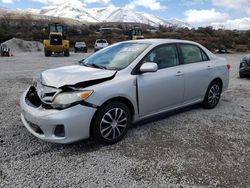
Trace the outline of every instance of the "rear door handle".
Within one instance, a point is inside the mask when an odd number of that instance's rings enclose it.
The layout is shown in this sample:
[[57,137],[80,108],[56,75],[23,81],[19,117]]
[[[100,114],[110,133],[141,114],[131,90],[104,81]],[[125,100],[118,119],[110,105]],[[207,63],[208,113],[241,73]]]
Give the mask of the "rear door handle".
[[176,76],[183,76],[185,74],[181,71],[178,71],[176,74]]

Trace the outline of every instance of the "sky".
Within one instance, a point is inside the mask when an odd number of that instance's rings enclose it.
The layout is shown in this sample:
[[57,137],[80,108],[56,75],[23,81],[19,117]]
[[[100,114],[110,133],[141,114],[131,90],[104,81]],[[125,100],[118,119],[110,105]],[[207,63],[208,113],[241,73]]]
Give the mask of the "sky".
[[[214,25],[223,23],[224,24],[233,24],[239,27],[244,26],[243,24],[250,28],[250,0],[70,0],[73,1],[77,1],[86,8],[101,7],[113,6],[122,7],[126,7],[136,11],[145,12],[165,18],[176,18],[187,22],[192,25],[197,27],[199,26]],[[0,0],[0,7],[13,8],[22,8],[20,9],[33,8],[38,9],[42,7],[50,5],[54,3],[62,3],[67,0]]]

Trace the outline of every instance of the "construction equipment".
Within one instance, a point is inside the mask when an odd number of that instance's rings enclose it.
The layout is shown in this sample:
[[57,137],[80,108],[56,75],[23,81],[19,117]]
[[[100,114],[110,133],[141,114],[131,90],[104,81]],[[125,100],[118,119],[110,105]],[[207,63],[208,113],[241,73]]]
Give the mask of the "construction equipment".
[[6,44],[2,44],[0,47],[1,56],[11,56],[10,48],[8,48]]
[[70,55],[69,50],[69,40],[66,39],[65,33],[65,29],[63,25],[57,23],[53,23],[48,25],[49,39],[45,39],[43,43],[44,43],[44,52],[47,57],[52,55],[52,53],[64,53],[64,56],[68,56]]
[[133,40],[144,39],[143,32],[141,28],[139,27],[135,27],[129,30],[129,34],[130,40]]

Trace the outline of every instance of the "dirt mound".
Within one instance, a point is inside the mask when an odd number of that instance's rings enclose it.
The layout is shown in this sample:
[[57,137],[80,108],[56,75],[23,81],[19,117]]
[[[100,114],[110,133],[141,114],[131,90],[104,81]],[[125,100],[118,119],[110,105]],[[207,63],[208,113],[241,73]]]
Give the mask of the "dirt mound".
[[13,38],[3,43],[4,44],[5,44],[10,48],[13,53],[27,52],[31,52],[42,51],[44,48],[42,43],[37,41],[26,41],[21,39],[15,38]]

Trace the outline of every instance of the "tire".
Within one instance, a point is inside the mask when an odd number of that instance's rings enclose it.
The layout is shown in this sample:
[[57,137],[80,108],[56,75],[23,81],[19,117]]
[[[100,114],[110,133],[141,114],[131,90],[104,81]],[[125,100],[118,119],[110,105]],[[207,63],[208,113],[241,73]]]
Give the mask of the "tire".
[[46,49],[44,49],[45,56],[48,57],[52,55],[52,52]]
[[67,57],[70,55],[69,50],[70,49],[68,49],[64,51],[64,56]]
[[246,75],[239,73],[240,78],[246,78]]
[[120,102],[111,102],[101,108],[94,117],[93,122],[91,126],[92,130],[92,138],[97,142],[101,144],[110,145],[119,142],[126,134],[131,124],[131,114],[128,107],[124,104]]
[[211,82],[206,92],[206,93],[203,103],[204,108],[211,109],[215,107],[216,107],[219,102],[221,95],[222,90],[222,86],[220,82],[218,81],[214,81],[212,82]]

